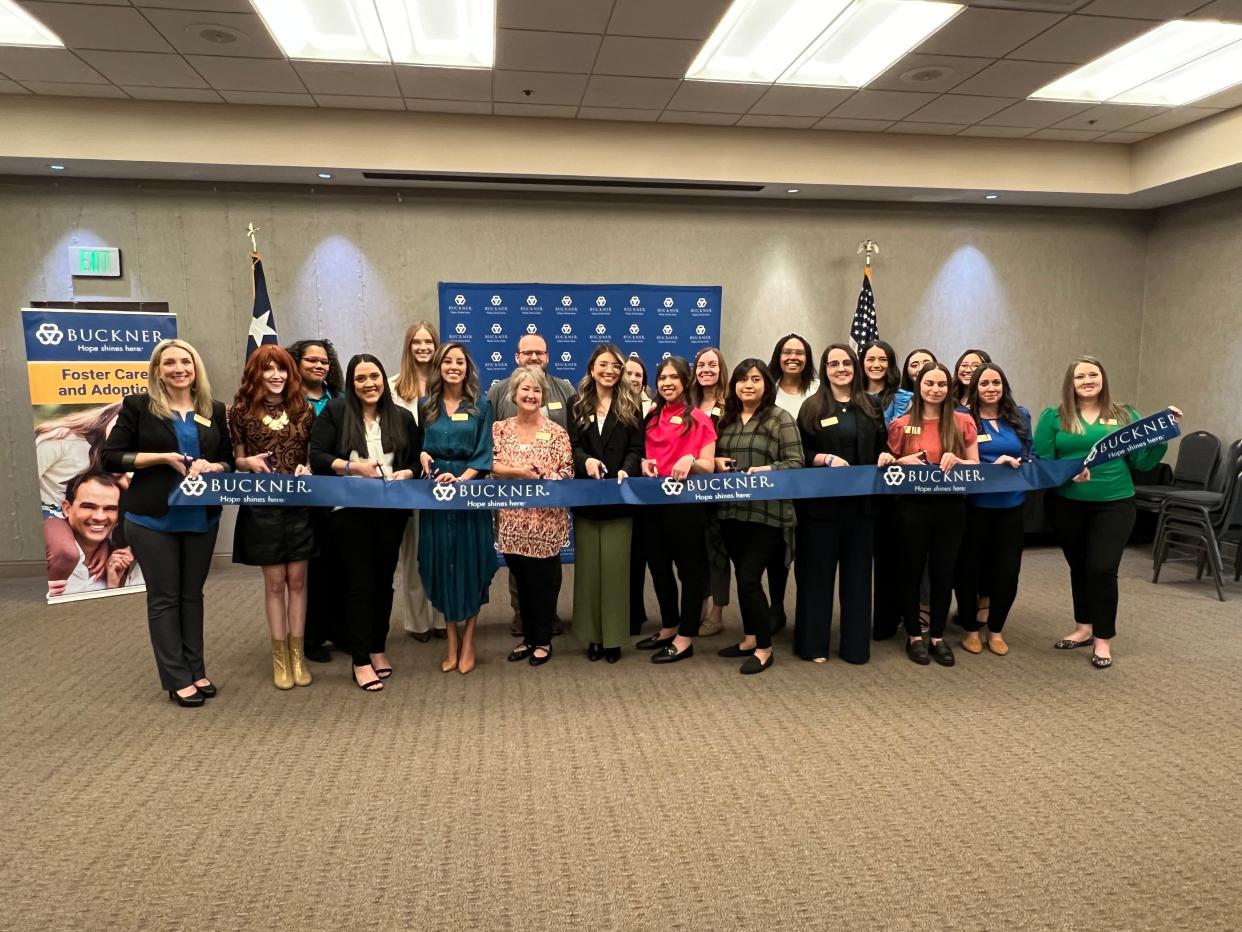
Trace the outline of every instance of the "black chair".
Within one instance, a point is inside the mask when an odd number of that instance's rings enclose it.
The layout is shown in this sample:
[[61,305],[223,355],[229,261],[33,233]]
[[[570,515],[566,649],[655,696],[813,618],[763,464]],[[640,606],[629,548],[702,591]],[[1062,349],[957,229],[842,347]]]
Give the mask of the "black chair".
[[1170,495],[1161,506],[1153,559],[1153,583],[1158,583],[1160,572],[1171,551],[1190,555],[1197,563],[1196,579],[1201,579],[1205,568],[1210,567],[1219,600],[1224,601],[1221,543],[1230,544],[1239,549],[1235,557],[1235,581],[1242,576],[1242,549],[1238,543],[1242,536],[1242,441],[1233,445],[1227,475],[1229,479],[1223,491],[1183,492]]
[[1136,507],[1141,511],[1159,512],[1164,499],[1173,491],[1201,491],[1210,489],[1221,461],[1221,444],[1219,438],[1207,431],[1197,431],[1182,437],[1170,484],[1136,485],[1135,490]]

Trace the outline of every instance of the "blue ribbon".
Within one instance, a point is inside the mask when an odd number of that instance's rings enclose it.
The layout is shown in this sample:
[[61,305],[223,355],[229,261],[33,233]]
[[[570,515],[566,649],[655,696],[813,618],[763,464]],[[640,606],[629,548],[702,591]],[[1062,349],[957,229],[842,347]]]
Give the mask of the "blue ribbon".
[[1171,410],[1167,408],[1159,412],[1129,423],[1105,436],[1092,447],[1084,461],[1086,466],[1091,467],[1133,454],[1155,444],[1166,443],[1180,435],[1180,428]]

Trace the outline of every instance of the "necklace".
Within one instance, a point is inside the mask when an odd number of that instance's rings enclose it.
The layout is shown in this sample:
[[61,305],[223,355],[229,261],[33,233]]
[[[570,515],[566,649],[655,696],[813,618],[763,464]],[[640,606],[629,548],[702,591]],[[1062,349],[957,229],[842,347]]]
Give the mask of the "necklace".
[[274,431],[282,431],[289,423],[289,418],[287,412],[282,410],[278,417],[274,417],[270,415],[264,415],[262,422],[265,426]]

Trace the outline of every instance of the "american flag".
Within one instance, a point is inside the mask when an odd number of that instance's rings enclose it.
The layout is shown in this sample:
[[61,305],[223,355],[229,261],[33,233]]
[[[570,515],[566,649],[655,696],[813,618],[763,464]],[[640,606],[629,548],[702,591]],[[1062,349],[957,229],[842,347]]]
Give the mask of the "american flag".
[[277,331],[261,260],[258,255],[252,253],[252,262],[254,297],[251,322],[248,331],[246,350],[246,359],[261,345],[269,343],[278,344]]
[[864,277],[851,327],[851,343],[856,352],[868,342],[879,338],[879,334],[871,278],[871,266],[865,268]]

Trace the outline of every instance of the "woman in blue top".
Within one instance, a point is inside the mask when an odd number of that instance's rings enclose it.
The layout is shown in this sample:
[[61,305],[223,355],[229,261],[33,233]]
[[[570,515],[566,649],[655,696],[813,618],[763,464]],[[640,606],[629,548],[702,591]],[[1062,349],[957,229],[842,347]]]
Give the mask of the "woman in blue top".
[[864,344],[859,351],[865,388],[865,392],[873,397],[877,408],[883,415],[886,428],[895,419],[906,413],[911,403],[912,393],[900,387],[901,376],[893,347],[885,341],[877,339]]
[[[474,633],[479,609],[488,599],[488,592],[498,564],[494,544],[493,516],[486,510],[420,510],[418,560],[423,586],[434,608],[446,617],[447,653],[441,670],[468,673],[475,667]],[[420,457],[424,474],[438,484],[475,479],[489,471],[493,464],[492,407],[480,389],[477,371],[464,345],[446,341],[433,356],[427,396],[419,400],[419,421],[424,431],[423,450]],[[459,642],[457,623],[466,622]]]
[[[1025,492],[1016,491],[968,496],[965,530],[955,587],[959,615],[966,634],[961,644],[966,651],[977,654],[983,651],[980,629],[987,624],[987,645],[993,654],[1006,655],[1009,649],[1001,633],[1016,596],[1023,548]],[[976,423],[980,463],[1019,467],[1022,461],[1032,458],[1030,412],[1014,402],[1008,381],[1000,366],[987,362],[972,374],[965,409]]]

